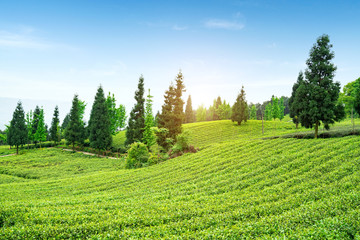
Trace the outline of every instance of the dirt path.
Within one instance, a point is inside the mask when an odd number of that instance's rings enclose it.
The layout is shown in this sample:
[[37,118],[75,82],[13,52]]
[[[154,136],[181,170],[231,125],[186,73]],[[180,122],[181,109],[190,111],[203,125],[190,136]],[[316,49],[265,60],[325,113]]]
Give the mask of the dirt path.
[[9,155],[4,155],[0,156],[0,157],[4,157],[13,156],[17,154],[7,154]]
[[[118,158],[112,157],[101,155],[99,155],[92,153],[81,151],[76,151],[74,152],[83,153],[85,155],[95,156],[104,158],[115,159],[120,159]],[[64,151],[68,151],[73,152],[73,150],[71,149],[63,149]]]

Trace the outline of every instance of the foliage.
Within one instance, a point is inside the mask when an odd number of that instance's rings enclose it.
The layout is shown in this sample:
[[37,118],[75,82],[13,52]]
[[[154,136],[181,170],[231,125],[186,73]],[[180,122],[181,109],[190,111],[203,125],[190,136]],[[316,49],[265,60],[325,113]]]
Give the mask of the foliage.
[[79,104],[78,95],[75,95],[73,99],[72,106],[70,113],[70,120],[66,129],[65,133],[65,137],[66,141],[70,144],[72,144],[73,150],[75,146],[75,143],[83,144],[83,143],[85,139],[85,130],[84,125],[80,118]]
[[292,94],[289,100],[290,110],[290,116],[295,124],[296,124],[296,128],[298,128],[299,121],[298,117],[304,107],[306,96],[306,92],[301,90],[301,88],[298,92],[297,90],[300,86],[304,87],[303,82],[304,84],[304,79],[303,74],[300,70],[297,80],[297,82],[293,84],[292,90]]
[[279,118],[280,115],[279,100],[278,98],[273,96],[272,99],[272,117],[274,120],[278,118]]
[[18,155],[18,149],[20,145],[25,145],[28,139],[28,135],[27,128],[25,122],[25,114],[22,105],[21,101],[19,101],[15,110],[13,114],[13,117],[10,123],[10,126],[7,133],[7,143],[11,146],[16,146],[17,151],[16,152]]
[[278,116],[280,120],[281,121],[284,117],[285,106],[284,103],[284,99],[282,96],[279,101],[279,116]]
[[144,96],[144,79],[142,75],[141,75],[139,79],[138,88],[135,93],[135,97],[136,103],[131,112],[130,111],[130,115],[127,128],[126,129],[126,145],[130,145],[134,142],[141,141],[143,138],[143,134],[145,126],[145,120],[144,118],[145,114],[144,105],[145,101]]
[[230,119],[231,117],[232,112],[231,107],[229,103],[226,103],[225,99],[222,103],[223,104],[218,105],[218,108],[216,109],[216,113],[220,120]]
[[336,66],[331,61],[334,56],[334,52],[331,51],[332,45],[330,42],[328,35],[322,35],[317,40],[317,42],[310,51],[309,59],[306,62],[307,66],[304,83],[298,88],[297,92],[299,91],[305,97],[303,100],[302,110],[298,117],[301,124],[307,128],[315,127],[315,138],[317,138],[319,125],[322,121],[323,125],[327,130],[334,122],[342,119],[345,115],[343,106],[337,103],[339,95],[340,86],[339,82],[333,82],[334,74],[335,76]]
[[118,108],[116,106],[116,100],[114,94],[111,95],[110,91],[106,99],[106,103],[108,112],[110,119],[111,125],[111,131],[114,136],[116,132],[125,127],[126,117],[125,105],[120,104]]
[[241,125],[242,121],[246,122],[248,117],[248,108],[245,96],[244,86],[243,85],[241,91],[238,95],[236,101],[233,106],[232,109],[232,114],[231,119],[233,122],[236,121],[238,125]]
[[70,113],[68,113],[63,120],[61,127],[61,129],[63,133],[63,135],[65,135],[65,131],[70,121]]
[[190,96],[189,94],[188,98],[185,111],[185,118],[184,123],[190,123],[194,122],[194,116],[192,106],[191,94]]
[[150,155],[148,149],[144,143],[139,142],[136,142],[132,143],[128,151],[128,154],[126,160],[126,168],[130,169],[133,168],[139,168],[147,165]]
[[61,140],[60,129],[59,113],[58,106],[55,107],[55,108],[53,117],[50,130],[50,138],[55,144]]
[[148,93],[146,101],[145,120],[145,126],[143,136],[143,142],[147,147],[150,151],[151,146],[155,144],[156,138],[155,134],[153,130],[154,124],[154,119],[152,111],[152,97],[150,93],[150,88]]
[[89,127],[90,136],[89,138],[91,147],[100,150],[108,149],[111,147],[112,143],[111,124],[110,117],[108,112],[108,108],[104,94],[103,87],[99,86],[95,97],[90,116]]
[[250,108],[250,119],[252,120],[256,120],[257,118],[257,114],[256,116],[257,110],[257,109],[255,105],[251,105],[253,106]]
[[344,105],[345,109],[345,112],[347,116],[353,116],[354,114],[354,110],[358,110],[356,112],[358,113],[360,109],[359,107],[360,103],[360,96],[358,96],[360,93],[360,78],[359,78],[354,81],[350,82],[343,87],[343,92],[340,93],[339,98],[339,103]]
[[26,123],[28,134],[28,144],[30,141],[30,143],[34,140],[33,129],[33,116],[34,118],[33,113],[31,109],[26,115]]
[[196,121],[198,122],[205,121],[206,119],[206,109],[203,104],[199,106],[196,111]]
[[42,108],[40,111],[40,114],[38,116],[38,123],[36,132],[34,136],[34,139],[35,141],[40,143],[40,148],[41,146],[41,142],[43,142],[47,140],[47,134],[44,119],[44,112]]

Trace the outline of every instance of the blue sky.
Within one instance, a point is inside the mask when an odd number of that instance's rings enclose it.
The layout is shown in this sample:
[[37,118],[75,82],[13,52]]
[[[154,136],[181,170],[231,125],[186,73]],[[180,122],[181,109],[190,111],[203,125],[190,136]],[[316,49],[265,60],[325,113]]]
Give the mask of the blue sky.
[[146,88],[150,88],[154,99],[154,111],[160,110],[163,100],[163,94],[180,69],[182,70],[187,91],[183,100],[191,93],[194,109],[202,103],[208,106],[218,95],[232,103],[244,84],[248,102],[263,102],[273,96],[290,96],[292,87],[300,70],[304,70],[309,51],[320,35],[328,33],[335,52],[334,64],[338,67],[335,79],[343,85],[360,77],[358,56],[359,52],[360,1],[250,1],[222,0],[200,1],[80,1],[1,1],[0,6],[0,106],[4,109],[0,114],[0,128],[10,120],[18,99],[22,100],[26,112],[34,108],[37,103],[44,106],[47,124],[50,124],[55,104],[59,104],[61,118],[69,111],[74,93],[88,103],[87,113],[89,113],[97,88],[101,83],[106,92],[110,91],[115,94],[118,102],[126,105],[128,112],[133,106],[135,93],[139,76],[144,75]]

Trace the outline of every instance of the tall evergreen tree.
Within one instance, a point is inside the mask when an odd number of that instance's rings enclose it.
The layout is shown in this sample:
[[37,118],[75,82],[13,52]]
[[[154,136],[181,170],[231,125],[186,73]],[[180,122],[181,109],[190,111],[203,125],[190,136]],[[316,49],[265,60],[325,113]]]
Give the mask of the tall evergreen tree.
[[[310,51],[309,59],[306,61],[307,67],[305,72],[304,89],[306,92],[305,99],[306,103],[299,115],[299,120],[304,127],[309,128],[315,127],[315,138],[318,138],[318,129],[322,121],[324,125],[325,129],[329,129],[329,125],[341,120],[345,114],[343,106],[338,104],[338,100],[340,88],[340,82],[333,82],[334,74],[335,76],[336,66],[331,61],[334,57],[334,52],[331,51],[332,45],[330,42],[328,35],[323,35],[318,38],[316,43]],[[297,91],[302,88],[299,87]]]
[[104,92],[101,86],[100,86],[97,91],[90,115],[89,128],[90,135],[89,138],[91,147],[99,150],[108,149],[110,148],[112,143],[111,124],[105,97]]
[[73,151],[75,148],[75,143],[83,144],[83,143],[85,139],[85,129],[83,124],[80,119],[79,104],[78,95],[75,95],[73,99],[72,106],[70,113],[70,120],[66,129],[65,134],[65,139],[66,139],[68,143],[72,144]]
[[232,109],[232,114],[231,119],[234,123],[235,120],[238,124],[239,125],[241,125],[242,121],[246,122],[248,118],[248,108],[245,96],[244,86],[243,85],[240,94],[238,94],[236,101],[233,106]]
[[298,117],[302,110],[303,103],[302,102],[306,99],[302,96],[301,92],[302,93],[306,94],[306,91],[301,91],[297,92],[297,90],[300,86],[304,84],[304,79],[303,74],[300,70],[297,80],[296,84],[295,82],[292,88],[292,94],[289,100],[290,112],[290,116],[295,124],[296,124],[296,128],[298,128],[299,121],[299,117]]
[[255,120],[257,119],[257,109],[255,105],[252,105],[251,109],[250,110],[250,119]]
[[40,149],[41,147],[41,142],[43,142],[47,140],[47,133],[44,120],[44,112],[42,108],[40,111],[40,114],[38,116],[39,120],[36,132],[34,136],[35,141],[39,142],[40,144]]
[[63,120],[61,127],[62,131],[66,131],[65,130],[67,127],[70,121],[70,113],[68,113]]
[[185,115],[183,110],[184,102],[182,99],[182,93],[186,91],[185,88],[183,81],[184,78],[182,73],[181,70],[180,70],[176,77],[175,81],[176,83],[175,93],[174,106],[174,122],[173,129],[169,129],[170,135],[174,140],[176,140],[176,136],[182,132],[182,124],[184,120]]
[[33,113],[31,109],[26,115],[26,123],[28,134],[28,147],[29,149],[29,144],[34,140],[33,131]]
[[138,88],[136,92],[135,93],[135,97],[136,103],[134,107],[130,113],[130,117],[128,123],[126,134],[126,140],[125,144],[128,145],[132,144],[134,142],[141,141],[143,138],[143,134],[145,126],[145,120],[144,116],[145,114],[144,105],[145,101],[144,96],[144,79],[142,75],[141,75],[139,79]]
[[54,112],[52,121],[50,131],[50,138],[55,144],[60,141],[60,136],[59,127],[60,123],[59,118],[59,113],[58,106],[56,106]]
[[280,113],[279,104],[279,100],[278,98],[273,96],[272,99],[272,117],[275,121],[276,118],[279,118]]
[[[39,120],[40,110],[39,106],[36,106],[34,112],[33,111],[33,116],[32,131],[33,131],[32,134],[34,137],[37,130]],[[36,144],[37,142],[34,138],[34,143]]]
[[193,118],[193,113],[192,104],[191,95],[189,95],[188,98],[185,110],[185,123],[192,123],[194,119]]
[[22,145],[26,144],[28,137],[28,131],[25,122],[25,114],[22,105],[21,101],[19,101],[15,110],[13,114],[13,117],[10,123],[10,126],[8,130],[7,137],[7,141],[10,146],[15,146],[17,150],[17,155],[18,153],[18,149],[20,145]]
[[154,127],[154,119],[152,111],[152,100],[153,96],[151,96],[150,92],[150,88],[148,93],[146,101],[145,120],[145,127],[143,135],[143,141],[144,143],[150,151],[151,146],[154,145],[155,141],[155,136],[152,128]]
[[282,96],[279,101],[279,116],[280,122],[284,117],[285,106],[284,103],[284,99]]

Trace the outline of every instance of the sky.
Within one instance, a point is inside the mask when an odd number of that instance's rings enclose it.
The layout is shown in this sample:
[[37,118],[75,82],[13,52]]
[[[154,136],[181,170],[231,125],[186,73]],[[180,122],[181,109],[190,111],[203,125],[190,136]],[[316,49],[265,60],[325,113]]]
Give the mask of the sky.
[[44,107],[46,124],[50,125],[55,105],[59,105],[61,121],[70,110],[72,98],[76,94],[87,103],[85,119],[88,118],[97,88],[101,85],[106,93],[114,93],[118,104],[125,104],[128,114],[135,103],[134,96],[140,75],[144,76],[146,89],[150,89],[154,102],[154,113],[161,109],[164,93],[181,69],[186,89],[183,98],[185,102],[190,94],[194,110],[203,103],[207,108],[217,96],[232,104],[243,85],[247,101],[254,103],[266,101],[273,96],[289,96],[300,70],[305,70],[309,51],[320,35],[328,34],[335,53],[333,61],[337,67],[335,79],[343,85],[360,77],[358,57],[360,53],[360,1],[279,1],[216,0],[116,1],[0,1],[0,110],[0,130],[11,120],[17,101],[21,99],[26,113],[37,105]]

